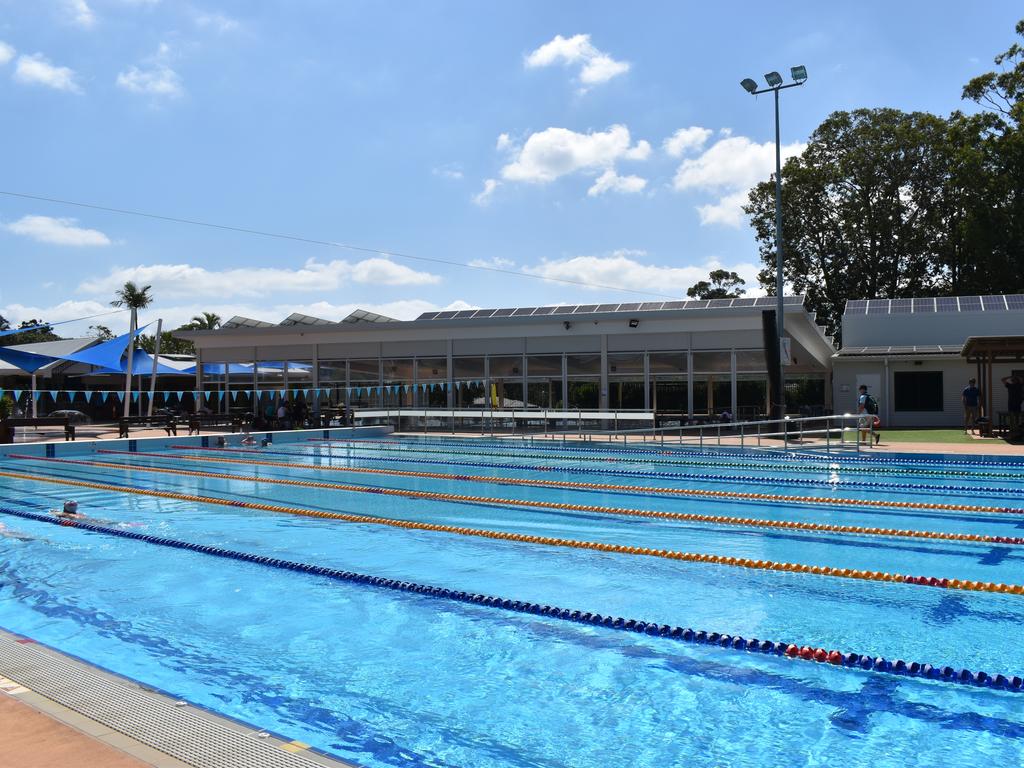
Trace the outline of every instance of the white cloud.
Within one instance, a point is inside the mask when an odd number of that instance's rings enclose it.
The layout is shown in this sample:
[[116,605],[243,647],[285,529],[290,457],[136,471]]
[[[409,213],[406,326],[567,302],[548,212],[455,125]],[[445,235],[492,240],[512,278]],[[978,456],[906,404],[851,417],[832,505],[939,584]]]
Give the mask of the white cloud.
[[7,224],[3,227],[14,234],[25,236],[40,242],[57,245],[80,246],[104,246],[110,244],[110,239],[101,231],[76,226],[76,220],[71,218],[57,218],[35,215],[27,215],[16,221]]
[[0,40],[0,65],[4,65],[11,61],[16,54],[16,50],[10,45]]
[[220,33],[226,33],[234,30],[239,27],[239,21],[220,13],[197,13],[194,18],[195,22],[198,27],[211,29]]
[[712,130],[697,126],[678,129],[674,134],[663,142],[663,147],[668,155],[675,158],[681,157],[688,152],[701,149],[712,134]]
[[474,259],[469,261],[468,264],[473,267],[478,267],[492,269],[512,269],[515,265],[515,261],[499,257],[493,257],[489,259]]
[[[774,172],[775,146],[773,142],[757,143],[744,136],[726,136],[713,144],[698,156],[684,159],[677,169],[672,186],[677,191],[695,190],[720,193],[717,203],[698,206],[702,224],[724,224],[730,226],[740,226],[743,220],[741,208],[749,189],[759,182],[767,179]],[[782,160],[802,153],[806,146],[802,142],[781,146]]]
[[448,164],[443,166],[435,167],[432,171],[433,175],[443,178],[454,180],[460,180],[464,177],[464,173],[458,165],[452,164]]
[[[752,263],[741,263],[725,266],[715,259],[710,260],[703,264],[679,267],[655,265],[643,262],[647,255],[645,251],[619,250],[605,256],[579,256],[568,259],[545,261],[534,267],[524,267],[523,272],[547,278],[578,281],[583,279],[591,283],[659,294],[685,297],[687,289],[700,280],[706,280],[711,270],[723,268],[736,272],[747,281],[748,295],[756,296],[761,293],[757,287],[757,276],[760,266]],[[607,290],[599,288],[585,288],[585,290]]]
[[22,55],[18,58],[14,78],[18,82],[33,85],[41,85],[58,90],[63,90],[77,93],[81,92],[76,73],[69,67],[53,65],[43,54],[38,52],[30,55]]
[[177,98],[185,94],[181,78],[168,64],[171,53],[170,47],[165,43],[161,43],[156,54],[143,60],[142,66],[132,65],[117,75],[116,84],[129,92],[148,95],[155,97]]
[[90,294],[111,294],[128,280],[144,285],[152,285],[156,295],[174,297],[196,296],[226,298],[239,296],[262,297],[282,292],[321,292],[340,288],[348,283],[395,285],[417,285],[434,284],[440,281],[439,277],[379,258],[370,258],[354,264],[341,260],[322,262],[311,259],[298,269],[271,267],[214,270],[188,264],[159,264],[112,268],[108,274],[85,280],[79,291]]
[[651,149],[648,142],[642,140],[632,147],[629,129],[623,125],[613,125],[607,131],[582,134],[568,129],[551,127],[530,136],[512,162],[502,168],[501,175],[505,180],[544,184],[578,171],[592,171],[610,169],[619,159],[642,160],[649,156]]
[[620,176],[612,169],[607,169],[587,191],[588,196],[595,197],[609,191],[627,194],[639,193],[647,186],[647,180],[635,175],[625,176]]
[[482,191],[473,197],[473,202],[480,207],[484,207],[490,204],[493,195],[498,186],[500,186],[500,182],[494,179],[485,179],[484,186]]
[[95,23],[96,19],[94,13],[85,0],[64,0],[63,4],[68,18],[72,23],[85,28],[91,28]]
[[535,68],[551,66],[556,64],[569,65],[581,65],[579,79],[584,88],[606,82],[630,69],[630,63],[615,60],[609,55],[599,50],[591,43],[589,34],[579,34],[569,38],[558,35],[529,54],[525,61],[526,68]]
[[508,133],[501,133],[496,142],[496,150],[503,151],[510,149],[512,144],[511,139]]

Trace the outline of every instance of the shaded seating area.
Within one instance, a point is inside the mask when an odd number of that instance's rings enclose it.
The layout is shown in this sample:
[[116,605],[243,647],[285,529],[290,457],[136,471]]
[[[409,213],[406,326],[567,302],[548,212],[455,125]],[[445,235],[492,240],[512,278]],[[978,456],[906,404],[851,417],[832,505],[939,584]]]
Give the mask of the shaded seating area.
[[1024,369],[1024,334],[1011,336],[972,336],[966,340],[960,354],[969,363],[976,364],[978,388],[981,392],[981,412],[990,431],[1012,442],[1024,441],[1024,417],[1019,408],[997,411],[994,407],[994,388],[1002,385],[994,381],[993,365],[1020,363]]

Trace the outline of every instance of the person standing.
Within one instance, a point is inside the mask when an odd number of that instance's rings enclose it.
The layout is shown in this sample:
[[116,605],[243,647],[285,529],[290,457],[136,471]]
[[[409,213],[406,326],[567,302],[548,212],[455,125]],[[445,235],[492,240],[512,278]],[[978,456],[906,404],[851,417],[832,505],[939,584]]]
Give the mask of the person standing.
[[969,429],[973,435],[975,429],[977,420],[979,416],[980,392],[976,385],[976,379],[971,378],[962,392],[962,401],[964,416],[964,433],[967,434]]
[[875,446],[880,442],[880,435],[875,429],[881,423],[878,415],[879,409],[877,400],[869,394],[867,385],[860,385],[857,406],[857,411],[860,416],[860,430],[866,442],[870,444],[872,435]]
[[1009,416],[1009,425],[1011,429],[1016,429],[1020,422],[1021,415],[1022,401],[1024,401],[1024,380],[1019,376],[1015,374],[1003,378],[1002,383],[1007,387],[1007,397]]

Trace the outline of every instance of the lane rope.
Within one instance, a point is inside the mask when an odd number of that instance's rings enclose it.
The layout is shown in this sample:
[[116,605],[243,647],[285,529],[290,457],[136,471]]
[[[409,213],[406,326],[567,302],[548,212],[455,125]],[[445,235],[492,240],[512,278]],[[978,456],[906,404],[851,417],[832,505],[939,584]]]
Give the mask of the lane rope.
[[0,507],[0,513],[36,521],[178,549],[280,569],[298,572],[356,585],[417,594],[428,597],[495,608],[515,613],[537,615],[552,619],[663,638],[692,644],[711,645],[727,649],[778,656],[798,661],[808,661],[901,676],[916,677],[942,682],[983,687],[1018,693],[1024,690],[1024,681],[1021,677],[967,670],[897,659],[890,661],[882,657],[752,638],[623,618],[457,590],[287,560],[118,529],[8,508]]
[[[494,477],[360,468],[338,467],[337,471],[385,476],[407,477],[570,490],[607,490],[714,499],[855,507],[957,511],[991,514],[1007,514],[1024,515],[1024,509],[991,506],[805,496],[679,488],[644,488],[623,485]],[[692,517],[683,513],[651,512],[637,509],[541,502],[435,493],[423,496],[424,492],[401,489],[387,489],[388,493],[424,498],[547,507],[595,512],[645,516],[681,520],[701,520],[718,516],[704,516]],[[185,475],[220,477],[227,479],[277,481],[266,478],[172,470],[135,464],[111,463],[10,454],[11,458],[157,472],[162,471]],[[853,526],[824,526],[807,530],[854,532],[877,535],[909,535],[908,531],[876,527],[860,528]],[[958,540],[1010,544],[1023,544],[1023,537],[990,537],[964,533],[968,538]],[[236,460],[213,458],[212,461],[289,468],[309,468],[310,465],[293,465],[283,462],[240,462]],[[364,486],[331,485],[309,481],[281,480],[283,484],[354,490]],[[956,538],[962,534],[927,534],[923,532],[910,532],[921,533],[923,538]],[[803,524],[784,524],[780,522],[778,527],[791,527]],[[722,522],[739,518],[721,516]],[[183,460],[197,460],[184,455]]]
[[875,571],[741,558],[712,554],[695,553],[517,533],[343,513],[267,504],[134,487],[4,471],[0,471],[0,476],[16,479],[215,505],[259,510],[363,524],[373,524],[403,529],[429,531],[504,541],[669,559],[683,562],[706,563],[751,569],[821,575],[839,578],[865,580],[970,591],[981,591],[1020,595],[1024,594],[1024,585],[910,575]]
[[[472,467],[538,472],[551,472],[651,479],[671,479],[768,485],[791,485],[805,487],[847,487],[884,491],[920,490],[940,495],[951,492],[984,493],[991,495],[1024,495],[1024,488],[958,486],[829,479],[791,478],[766,478],[762,476],[738,475],[713,475],[709,474],[582,467],[565,467],[428,459],[416,459],[379,456],[355,459],[380,463]],[[170,445],[171,449],[197,452],[209,452],[224,452],[251,455],[278,455],[302,458],[327,458],[333,460],[346,460],[350,458],[328,453],[299,453],[279,450],[220,447],[205,447],[189,445]],[[119,451],[98,448],[97,453],[111,454],[138,455],[142,452]],[[332,469],[322,465],[305,465]]]
[[[1021,473],[977,472],[958,470],[911,469],[891,467],[869,467],[852,468],[835,465],[807,465],[795,467],[791,464],[759,462],[753,459],[729,461],[670,460],[645,458],[642,463],[662,466],[754,467],[759,470],[771,470],[787,472],[836,471],[898,475],[985,477],[1021,479]],[[554,457],[549,454],[527,453],[491,452],[479,450],[439,450],[427,448],[390,448],[379,446],[361,446],[342,441],[308,438],[318,445],[329,447],[336,445],[347,450],[422,454],[487,456],[507,458],[511,455],[516,458],[541,458],[550,460],[613,463],[630,463],[628,459],[605,457],[576,455],[565,457]]]

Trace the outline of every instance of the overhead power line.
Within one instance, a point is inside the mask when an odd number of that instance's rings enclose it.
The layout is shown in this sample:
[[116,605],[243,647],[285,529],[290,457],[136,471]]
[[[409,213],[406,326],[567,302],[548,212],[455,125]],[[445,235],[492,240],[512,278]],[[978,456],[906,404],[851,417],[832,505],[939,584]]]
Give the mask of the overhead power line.
[[255,236],[329,247],[370,254],[501,274],[524,278],[613,291],[630,294],[676,300],[679,296],[658,293],[565,278],[548,277],[519,271],[417,255],[301,236],[165,215],[31,194],[0,190],[0,195],[16,198],[84,208],[122,215],[127,215],[173,223],[207,228]]

